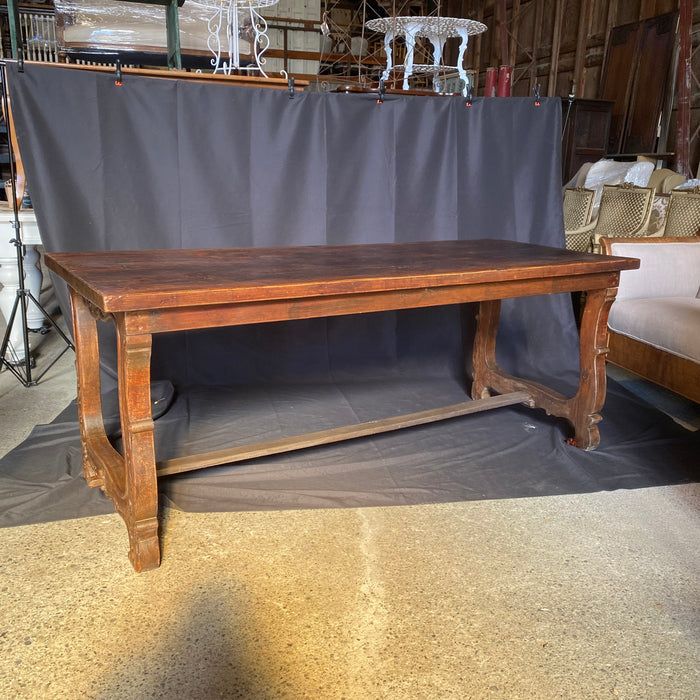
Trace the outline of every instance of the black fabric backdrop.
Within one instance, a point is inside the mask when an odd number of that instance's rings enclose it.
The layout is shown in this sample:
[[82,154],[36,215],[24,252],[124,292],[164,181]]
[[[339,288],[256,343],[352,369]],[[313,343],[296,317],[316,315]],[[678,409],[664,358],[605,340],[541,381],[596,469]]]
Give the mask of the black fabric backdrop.
[[[468,108],[462,98],[388,95],[380,105],[374,95],[299,92],[291,99],[286,91],[125,75],[120,87],[111,74],[46,65],[26,65],[23,73],[9,63],[8,80],[19,144],[46,251],[358,243],[492,237],[563,246],[560,163],[561,109],[559,99],[478,99]],[[467,382],[461,347],[470,327],[456,306],[425,310],[300,321],[155,336],[152,369],[161,417],[156,422],[157,458],[346,424],[463,400]],[[620,392],[616,418],[630,418],[617,427],[604,410],[602,451],[588,455],[565,445],[566,425],[539,412],[514,408],[344,444],[161,480],[163,495],[187,510],[407,503],[587,490],[688,480],[697,441],[671,421]],[[42,428],[0,463],[0,488],[9,495],[0,525],[110,510],[98,493],[92,497],[81,480],[74,405],[46,429]],[[504,368],[571,392],[575,386],[578,357],[576,330],[568,294],[505,301],[499,331],[498,359]],[[105,401],[111,404],[116,369],[112,326],[101,324]],[[60,498],[54,493],[56,480],[72,484]],[[105,412],[118,440],[118,422],[107,407]],[[67,314],[65,290],[58,284],[63,310]]]

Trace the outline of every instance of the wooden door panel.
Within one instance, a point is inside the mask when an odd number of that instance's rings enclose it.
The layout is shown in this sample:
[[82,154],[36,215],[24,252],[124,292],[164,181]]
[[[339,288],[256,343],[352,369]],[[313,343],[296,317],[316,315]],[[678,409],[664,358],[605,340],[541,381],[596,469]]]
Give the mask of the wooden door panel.
[[642,24],[639,56],[636,63],[637,71],[625,133],[623,153],[647,153],[656,151],[657,129],[667,90],[671,89],[670,80],[674,51],[678,13],[674,12],[647,20]]
[[675,50],[678,11],[641,21],[616,27],[611,30],[601,84],[600,97],[614,102],[611,118],[608,153],[652,153],[656,151],[658,126],[664,104],[668,103],[667,92],[673,89],[670,78]]
[[608,145],[608,153],[619,153],[622,146],[626,118],[634,80],[635,73],[633,69],[639,49],[640,34],[638,22],[637,23],[612,28],[610,35],[603,76],[600,98],[604,100],[612,100],[614,104],[612,109]]

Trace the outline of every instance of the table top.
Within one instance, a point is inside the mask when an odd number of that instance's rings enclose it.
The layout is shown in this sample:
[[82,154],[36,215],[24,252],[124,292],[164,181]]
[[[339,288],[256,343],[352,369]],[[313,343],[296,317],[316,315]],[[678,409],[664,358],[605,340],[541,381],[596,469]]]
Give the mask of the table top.
[[426,36],[435,35],[443,37],[455,37],[460,36],[460,30],[465,31],[469,36],[485,32],[487,28],[485,24],[474,20],[463,18],[436,16],[393,16],[372,19],[365,23],[366,27],[371,30],[395,35],[402,34],[407,31],[411,32],[416,36]]
[[456,241],[262,248],[188,249],[46,253],[46,264],[80,294],[105,312],[118,312],[337,295],[354,295],[371,292],[417,289],[604,273],[638,268],[638,259],[580,253],[564,249],[495,239]]
[[218,10],[222,8],[227,9],[231,6],[247,8],[250,7],[254,8],[269,7],[278,4],[279,0],[225,0],[223,3],[222,0],[189,0],[194,4],[209,9]]

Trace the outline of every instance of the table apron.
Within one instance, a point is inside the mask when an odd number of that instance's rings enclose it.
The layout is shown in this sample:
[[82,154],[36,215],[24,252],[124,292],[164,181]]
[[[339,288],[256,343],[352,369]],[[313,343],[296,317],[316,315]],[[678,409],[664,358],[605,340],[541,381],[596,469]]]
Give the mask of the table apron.
[[121,312],[115,315],[124,314],[124,327],[127,334],[155,333],[323,317],[464,303],[618,287],[620,272],[611,272],[447,286],[298,298],[228,303],[183,307],[173,307]]

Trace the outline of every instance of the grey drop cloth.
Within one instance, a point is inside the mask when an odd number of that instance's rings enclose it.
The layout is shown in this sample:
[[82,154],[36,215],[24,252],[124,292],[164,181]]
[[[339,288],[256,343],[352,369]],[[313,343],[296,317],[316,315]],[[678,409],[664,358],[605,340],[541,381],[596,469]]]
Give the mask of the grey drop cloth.
[[[565,444],[567,428],[563,421],[524,407],[511,407],[368,438],[159,479],[161,501],[192,512],[401,505],[581,493],[628,488],[638,488],[697,481],[700,434],[687,431],[613,382],[608,394],[600,449],[587,453]],[[415,380],[238,387],[194,386],[171,398],[167,384],[157,385],[153,394],[169,409],[155,422],[158,458],[288,435],[465,400],[461,383],[446,378]],[[50,425],[37,427],[26,441],[0,461],[0,527],[113,512],[113,505],[98,489],[90,489],[82,476],[77,410],[74,402]],[[106,396],[107,426],[119,447],[115,395]]]
[[[125,75],[120,87],[111,74],[28,63],[21,74],[12,62],[6,67],[18,139],[46,251],[220,247],[500,238],[563,247],[561,187],[561,107],[559,99],[476,99],[469,108],[461,98],[388,95],[381,105],[373,95],[302,92],[290,99],[286,91]],[[473,309],[440,308],[258,325],[154,336],[153,361],[154,397],[170,397],[155,425],[158,457],[290,434],[463,401],[469,377],[461,349],[471,343]],[[691,480],[698,439],[617,388],[603,412],[601,449],[589,454],[565,445],[566,424],[523,408],[510,408],[367,439],[159,480],[163,497],[182,509],[221,510],[415,503],[587,491]],[[50,425],[37,428],[27,441],[0,462],[0,524],[8,525],[111,511],[111,504],[81,481],[75,405]],[[497,354],[505,370],[573,391],[578,360],[578,343],[569,294],[504,301]],[[115,352],[112,326],[100,323],[105,404],[114,405]],[[118,445],[118,421],[106,407],[107,421]],[[55,281],[64,313],[68,315],[65,288]]]
[[[46,251],[311,245],[454,239],[501,238],[563,247],[563,215],[560,186],[561,112],[560,100],[480,99],[468,108],[462,98],[390,95],[379,105],[375,95],[299,92],[290,100],[287,91],[126,75],[119,88],[111,74],[28,63],[21,74],[8,62],[8,79],[19,144]],[[152,376],[179,385],[334,381],[340,376],[396,370],[396,360],[420,373],[432,373],[431,349],[450,359],[445,371],[451,375],[462,362],[453,358],[455,328],[442,329],[443,314],[378,315],[155,336]],[[505,303],[498,359],[511,371],[554,377],[577,367],[577,339],[568,294]],[[115,355],[111,326],[104,324],[103,370],[114,377]],[[57,283],[65,314],[67,307],[62,285]]]

